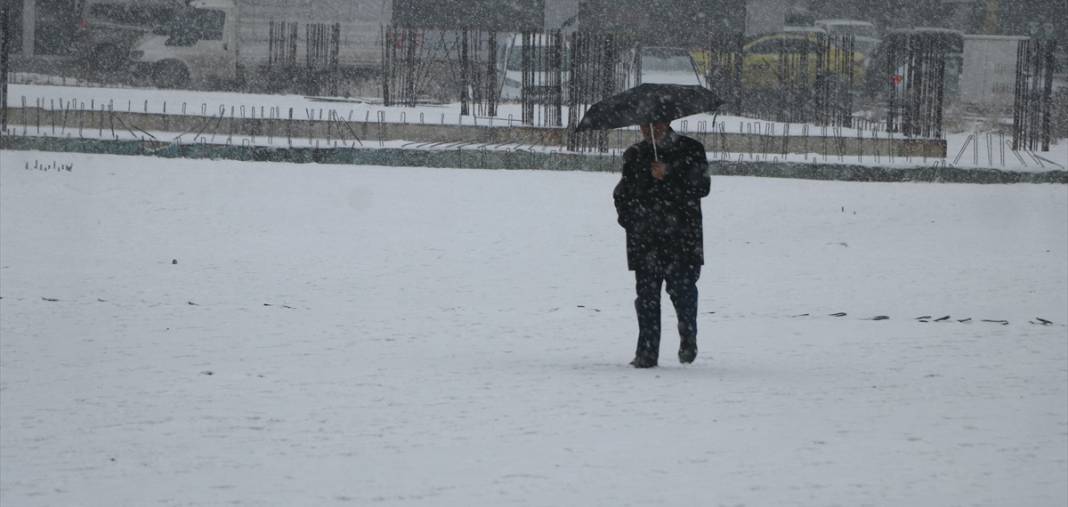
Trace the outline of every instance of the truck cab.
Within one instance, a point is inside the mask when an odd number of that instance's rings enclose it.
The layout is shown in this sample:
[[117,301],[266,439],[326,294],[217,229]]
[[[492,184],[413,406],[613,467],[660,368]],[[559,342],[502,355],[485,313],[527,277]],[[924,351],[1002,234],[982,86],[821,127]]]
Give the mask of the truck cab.
[[179,88],[212,80],[230,81],[237,77],[238,48],[237,33],[237,6],[234,0],[195,0],[156,30],[139,41],[131,55],[138,69],[148,75],[158,88]]

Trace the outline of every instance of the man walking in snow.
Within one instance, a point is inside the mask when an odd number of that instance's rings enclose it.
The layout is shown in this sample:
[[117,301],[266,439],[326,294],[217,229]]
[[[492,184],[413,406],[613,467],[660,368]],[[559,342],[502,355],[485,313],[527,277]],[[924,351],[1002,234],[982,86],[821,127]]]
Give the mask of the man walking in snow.
[[680,339],[679,360],[683,363],[692,363],[697,356],[697,282],[703,262],[703,245],[701,199],[709,194],[710,187],[705,150],[701,142],[675,133],[667,122],[657,122],[641,126],[643,140],[626,149],[622,176],[613,193],[619,223],[626,231],[628,269],[635,272],[637,297],[635,301],[639,332],[636,354],[630,365],[639,368],[657,367],[661,330],[661,288],[664,284],[677,313]]

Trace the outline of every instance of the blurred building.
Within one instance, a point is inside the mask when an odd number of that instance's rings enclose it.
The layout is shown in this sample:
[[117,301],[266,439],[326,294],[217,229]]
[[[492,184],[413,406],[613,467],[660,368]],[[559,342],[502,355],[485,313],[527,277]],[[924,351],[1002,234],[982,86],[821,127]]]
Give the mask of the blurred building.
[[513,0],[506,2],[490,0],[393,0],[392,11],[393,24],[412,28],[435,29],[457,29],[461,28],[504,32],[536,31],[545,29],[545,17],[546,9],[545,0]]
[[756,35],[781,31],[787,23],[787,16],[792,7],[794,2],[790,0],[747,0],[746,7],[745,35]]
[[577,24],[579,9],[579,0],[544,0],[545,8],[545,16],[544,21],[546,29],[561,29],[567,31],[572,31],[577,29]]
[[716,32],[744,32],[746,23],[746,0],[584,0],[579,7],[579,23],[582,30],[597,32],[624,33],[642,45],[654,46],[705,47],[709,42],[709,34]]
[[817,16],[823,18],[842,17],[872,22],[885,31],[892,29],[920,27],[933,27],[953,29],[968,33],[992,35],[1018,35],[1041,38],[1057,38],[1063,41],[1068,39],[1068,3],[1064,0],[808,0],[808,6]]
[[73,50],[76,31],[78,26],[78,14],[84,1],[78,0],[7,0],[9,11],[8,26],[4,27],[10,46],[12,54],[25,56],[46,55],[67,55]]
[[27,57],[67,56],[77,51],[79,29],[85,28],[88,23],[86,19],[92,9],[133,12],[160,7],[173,7],[185,4],[184,0],[3,0],[9,11],[8,26],[0,27],[10,42],[12,54]]

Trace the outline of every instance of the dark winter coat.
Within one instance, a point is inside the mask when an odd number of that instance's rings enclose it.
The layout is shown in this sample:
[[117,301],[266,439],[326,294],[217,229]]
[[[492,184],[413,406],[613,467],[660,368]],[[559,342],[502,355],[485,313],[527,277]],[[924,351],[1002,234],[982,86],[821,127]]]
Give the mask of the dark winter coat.
[[664,180],[656,180],[651,173],[654,152],[651,142],[643,141],[631,146],[624,154],[623,176],[613,192],[619,223],[626,231],[628,269],[633,270],[661,269],[671,263],[698,267],[704,264],[701,199],[710,193],[710,179],[707,173],[708,165],[704,145],[693,139],[669,131],[662,144],[657,144],[657,156],[670,167]]

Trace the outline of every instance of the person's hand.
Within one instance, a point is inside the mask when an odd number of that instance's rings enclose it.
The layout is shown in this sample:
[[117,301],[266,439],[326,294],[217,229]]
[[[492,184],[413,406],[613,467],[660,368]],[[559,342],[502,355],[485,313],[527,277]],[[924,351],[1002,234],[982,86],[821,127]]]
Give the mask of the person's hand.
[[654,161],[651,165],[651,175],[657,180],[663,180],[668,173],[668,165],[661,161]]

